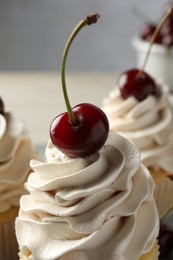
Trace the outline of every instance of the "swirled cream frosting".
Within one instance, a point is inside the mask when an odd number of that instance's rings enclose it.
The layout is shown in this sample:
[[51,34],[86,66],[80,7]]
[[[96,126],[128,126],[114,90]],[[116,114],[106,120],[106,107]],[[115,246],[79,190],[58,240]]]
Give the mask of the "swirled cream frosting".
[[31,169],[29,165],[30,158],[35,158],[35,154],[31,143],[25,130],[23,121],[15,115],[11,113],[6,113],[3,115],[0,114],[0,213],[7,212],[12,206],[19,207],[19,199],[22,194],[24,194],[24,182],[26,182],[27,177]]
[[154,186],[153,181],[148,171],[140,162],[140,155],[138,150],[135,145],[123,137],[115,133],[110,133],[108,140],[102,149],[90,157],[84,158],[69,158],[56,149],[50,141],[46,150],[47,163],[43,163],[35,160],[31,160],[31,166],[33,170],[28,179],[26,185],[29,194],[21,197],[20,204],[20,210],[18,218],[16,220],[16,230],[17,238],[21,254],[33,260],[51,260],[55,259],[66,260],[120,260],[131,259],[136,260],[143,254],[151,250],[156,240],[159,224],[158,215],[153,198],[153,192]]
[[103,101],[103,111],[107,114],[109,121],[111,130],[117,131],[126,137],[134,142],[139,148],[141,152],[141,157],[144,164],[148,167],[153,167],[164,170],[169,173],[173,173],[173,110],[171,107],[169,99],[170,95],[167,86],[160,86],[162,90],[162,94],[160,98],[157,98],[153,96],[148,96],[144,101],[139,102],[133,97],[129,97],[128,99],[124,100],[121,96],[119,89],[117,87],[110,92],[108,97]]

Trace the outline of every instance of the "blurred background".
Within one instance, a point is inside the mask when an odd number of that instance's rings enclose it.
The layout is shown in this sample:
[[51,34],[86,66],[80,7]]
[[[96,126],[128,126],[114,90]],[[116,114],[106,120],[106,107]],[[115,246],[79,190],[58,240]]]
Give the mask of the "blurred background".
[[104,71],[115,72],[125,70],[135,65],[135,53],[131,45],[131,41],[133,36],[138,33],[141,25],[146,21],[157,21],[160,17],[165,5],[168,1],[158,0],[76,0],[0,0],[0,71],[4,71],[8,70],[13,71],[52,71],[59,70],[60,66],[62,52],[66,41],[74,26],[78,23],[80,19],[93,12],[100,12],[101,18],[97,24],[90,27],[86,27],[80,34],[73,45],[68,60],[68,69],[71,71]]

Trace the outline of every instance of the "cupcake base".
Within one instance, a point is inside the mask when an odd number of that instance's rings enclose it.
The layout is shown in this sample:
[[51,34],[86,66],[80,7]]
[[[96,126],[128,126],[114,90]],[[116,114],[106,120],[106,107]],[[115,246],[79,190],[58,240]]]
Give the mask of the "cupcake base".
[[150,252],[147,253],[143,255],[138,259],[140,260],[157,260],[159,255],[159,247],[157,242],[156,242],[153,247],[150,251]]
[[19,260],[29,260],[29,256],[32,254],[30,250],[29,249],[25,249],[25,252],[24,253],[20,252],[18,253],[19,257]]
[[[159,255],[159,247],[157,242],[156,242],[151,250],[147,253],[141,256],[138,260],[157,260]],[[25,255],[20,252],[19,251],[20,260],[29,260],[29,257],[32,253],[28,250]]]
[[17,241],[15,235],[15,217],[17,216],[19,208],[17,207],[12,207],[11,209],[4,213],[0,213],[0,259],[3,260],[18,260],[18,246]]
[[155,200],[158,210],[160,218],[162,218],[165,214],[170,208],[172,205],[173,207],[173,180],[171,179],[169,174],[162,170],[158,170],[153,168],[149,168],[150,172],[155,182],[155,187],[154,196]]

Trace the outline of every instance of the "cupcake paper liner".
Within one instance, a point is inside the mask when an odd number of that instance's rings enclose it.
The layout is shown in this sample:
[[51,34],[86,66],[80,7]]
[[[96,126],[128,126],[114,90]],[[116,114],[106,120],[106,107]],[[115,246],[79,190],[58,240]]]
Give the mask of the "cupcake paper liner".
[[153,247],[150,251],[150,252],[147,253],[143,255],[138,259],[140,260],[157,260],[159,255],[159,249],[158,242],[156,242]]
[[169,174],[161,170],[157,170],[152,168],[153,169],[149,169],[152,176],[155,182],[155,187],[154,196],[155,200],[158,210],[160,218],[169,210],[172,205],[173,207],[173,181],[170,177],[169,179]]
[[24,255],[22,252],[19,252],[18,256],[19,254],[19,260],[29,260],[29,255],[30,257],[31,253],[28,248],[25,253],[24,251]]
[[[157,240],[151,250],[147,253],[143,255],[138,259],[140,260],[157,260],[159,255],[159,249],[158,242]],[[32,255],[30,251],[26,251],[28,252],[25,252],[25,255],[20,252],[19,253],[20,260],[27,260],[31,259],[28,257]]]
[[0,259],[3,260],[18,260],[18,246],[15,234],[15,217],[16,217],[18,212],[18,208],[16,207],[12,207],[9,211],[4,213],[0,213]]

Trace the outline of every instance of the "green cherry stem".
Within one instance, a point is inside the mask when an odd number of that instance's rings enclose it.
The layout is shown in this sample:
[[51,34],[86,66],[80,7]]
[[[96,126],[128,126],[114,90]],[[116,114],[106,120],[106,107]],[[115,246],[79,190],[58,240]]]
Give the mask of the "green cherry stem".
[[65,46],[64,51],[62,56],[61,69],[61,77],[63,93],[66,105],[67,110],[69,115],[69,120],[70,124],[75,125],[78,121],[78,120],[74,114],[71,107],[67,92],[65,76],[65,71],[67,56],[71,45],[75,37],[81,29],[87,25],[90,25],[97,22],[97,21],[100,16],[98,13],[94,13],[81,20],[72,32]]

